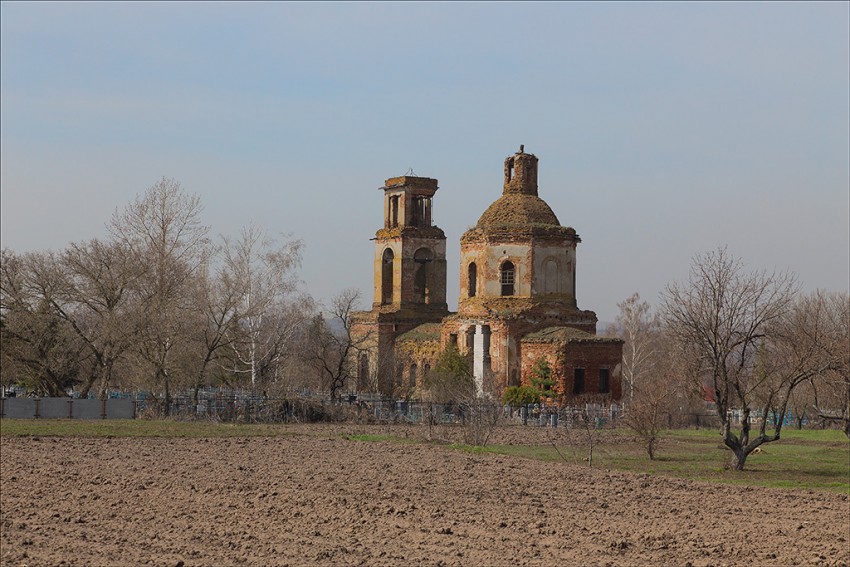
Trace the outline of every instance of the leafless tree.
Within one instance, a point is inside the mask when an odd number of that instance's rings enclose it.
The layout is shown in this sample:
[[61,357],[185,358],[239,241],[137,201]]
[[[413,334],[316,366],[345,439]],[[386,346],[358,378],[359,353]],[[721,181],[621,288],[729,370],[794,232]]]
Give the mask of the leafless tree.
[[788,408],[794,421],[795,426],[798,430],[802,429],[804,424],[807,420],[810,422],[814,416],[814,390],[811,381],[805,381],[797,386],[792,393],[789,399]]
[[[572,456],[572,462],[579,465],[583,460],[589,467],[593,466],[594,456],[610,432],[605,427],[605,423],[593,409],[594,403],[584,403],[562,409],[563,420],[559,426],[546,430],[548,440],[550,444],[562,460],[570,462],[567,456],[567,448]],[[586,456],[580,459],[580,449]],[[585,398],[589,400],[593,398]]]
[[674,416],[689,406],[695,390],[683,376],[688,372],[683,353],[678,350],[674,341],[661,332],[656,332],[652,338],[652,372],[646,373],[636,385],[633,396],[625,408],[624,422],[641,440],[651,461],[656,456],[663,430],[678,425],[679,421]]
[[36,282],[29,264],[37,255],[18,256],[4,248],[0,254],[0,351],[2,384],[22,383],[37,393],[50,396],[66,396],[68,390],[80,383],[90,364],[87,347],[81,342],[68,323],[59,316],[50,301],[41,290],[42,286],[51,292],[55,286],[48,282]]
[[248,374],[252,388],[265,387],[275,374],[282,357],[291,350],[291,344],[300,325],[306,316],[303,307],[313,305],[307,296],[296,297],[297,281],[295,270],[300,262],[301,241],[293,240],[278,244],[257,227],[252,225],[244,228],[238,241],[225,239],[223,250],[223,265],[219,275],[220,286],[229,305],[229,312],[219,306],[218,311],[229,313],[233,320],[226,328],[227,341],[232,350],[233,372]]
[[[763,412],[765,421],[772,420],[776,429],[787,419],[787,411],[793,401],[794,394],[803,391],[814,379],[847,369],[846,360],[850,349],[842,338],[847,336],[842,326],[846,328],[847,322],[842,323],[836,316],[840,311],[831,310],[827,297],[822,291],[814,294],[798,297],[787,312],[772,325],[757,355],[756,372],[760,382],[754,390],[763,407],[770,411]],[[786,385],[793,389],[787,397],[777,395],[776,391]]]
[[671,418],[678,401],[680,377],[676,362],[678,357],[672,353],[673,348],[672,341],[663,333],[659,316],[652,312],[649,304],[641,299],[637,292],[618,304],[619,313],[610,332],[619,336],[624,340],[622,375],[627,387],[624,421],[641,439],[650,459],[654,459],[660,440],[661,431],[671,425]]
[[194,398],[197,403],[200,388],[210,382],[210,370],[221,357],[221,352],[229,346],[228,330],[235,325],[236,307],[240,299],[237,289],[229,285],[211,269],[209,261],[199,271],[192,287],[193,301],[197,308],[191,315],[190,350],[195,351],[197,363],[192,373],[194,377],[192,385],[194,393]]
[[[685,351],[692,353],[699,369],[708,375],[713,391],[724,443],[734,454],[732,465],[737,470],[743,470],[747,455],[764,443],[780,440],[782,420],[774,421],[772,434],[767,432],[767,415],[776,407],[784,413],[790,393],[806,376],[791,374],[769,380],[756,371],[757,354],[766,341],[769,332],[790,310],[795,290],[795,281],[793,275],[761,272],[746,272],[741,261],[732,257],[724,247],[716,251],[696,256],[692,265],[688,282],[669,284],[662,295],[664,316],[669,331]],[[734,434],[731,410],[739,407],[741,414],[740,432]],[[751,438],[751,429],[754,410],[762,417],[757,434]]]
[[650,306],[646,301],[642,301],[638,293],[635,293],[622,302],[618,303],[619,313],[615,319],[614,332],[624,340],[622,375],[627,387],[627,398],[630,402],[634,396],[635,387],[643,377],[652,374],[656,356],[657,336],[660,330],[660,322],[657,314],[652,314]]
[[237,385],[241,374],[250,377],[251,386],[266,388],[273,383],[277,387],[286,364],[291,366],[294,338],[305,334],[305,322],[314,311],[312,299],[298,290],[296,272],[300,259],[301,242],[294,239],[278,244],[255,227],[248,227],[237,240],[225,240],[221,247],[213,247],[207,237],[208,229],[201,222],[200,198],[185,194],[176,181],[164,178],[112,217],[107,226],[111,239],[74,244],[60,252],[32,253],[20,256],[3,249],[1,302],[3,381],[14,380],[13,372],[26,374],[38,389],[58,395],[74,384],[80,386],[84,396],[96,385],[102,396],[121,379],[122,385],[151,390],[154,395],[164,394],[167,409],[173,389],[184,385],[197,389],[213,380]]
[[[31,335],[32,345],[40,344],[42,348],[46,339],[59,337],[56,332],[62,329],[72,332],[82,344],[90,360],[85,369],[77,367],[83,397],[99,379],[102,396],[110,385],[115,365],[129,345],[129,341],[134,332],[130,283],[137,273],[119,246],[95,240],[85,244],[73,244],[60,254],[49,252],[28,254],[18,259],[18,283],[16,292],[10,278],[4,284],[11,293],[17,293],[19,300],[16,305],[18,320],[22,316],[26,305],[39,306],[30,312],[30,331],[36,321],[32,316],[37,314],[43,324],[37,325],[41,332]],[[21,292],[26,293],[30,299],[21,301]],[[53,319],[59,319],[63,325],[57,326]]]
[[454,406],[461,415],[465,443],[477,446],[485,446],[501,421],[502,415],[502,407],[496,396],[497,387],[494,376],[486,376],[482,384],[483,392],[479,392],[467,358],[460,354],[456,345],[450,343],[440,354],[436,364],[425,376],[424,398],[430,401]]
[[115,367],[139,335],[141,319],[139,298],[134,287],[146,268],[121,243],[100,241],[96,239],[84,244],[71,244],[60,256],[58,267],[64,276],[63,284],[52,299],[54,307],[63,319],[67,321],[92,353],[95,370],[83,384],[81,394],[84,398],[98,380],[101,398],[105,397],[108,388],[113,386]]
[[785,326],[783,345],[788,360],[797,367],[808,367],[811,378],[811,401],[814,413],[823,420],[839,424],[850,439],[850,295],[843,293],[831,293],[823,291],[816,291],[800,299],[795,307],[793,315]]
[[306,359],[314,365],[321,377],[322,383],[327,385],[332,400],[337,400],[346,383],[354,374],[359,352],[365,350],[372,339],[368,334],[360,336],[354,335],[352,314],[356,311],[360,298],[360,292],[355,289],[346,289],[332,299],[329,311],[329,320],[320,314],[313,317],[307,337]]
[[816,414],[821,420],[838,424],[842,429],[847,437],[850,438],[850,383],[847,372],[831,371],[815,378],[812,382],[815,392],[814,396],[815,400],[814,404]]
[[170,404],[172,387],[176,378],[172,373],[178,366],[172,359],[189,340],[186,324],[189,319],[186,314],[192,311],[192,280],[204,265],[210,253],[208,229],[201,221],[202,208],[199,196],[186,194],[174,179],[163,178],[121,211],[116,211],[108,227],[115,242],[129,250],[146,270],[135,281],[140,300],[142,318],[136,354],[142,366],[147,368],[152,386],[163,389],[166,409]]

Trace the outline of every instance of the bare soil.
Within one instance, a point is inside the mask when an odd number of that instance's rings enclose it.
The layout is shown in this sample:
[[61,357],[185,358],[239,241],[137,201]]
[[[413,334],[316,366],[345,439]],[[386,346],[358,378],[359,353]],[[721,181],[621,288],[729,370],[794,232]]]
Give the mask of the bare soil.
[[[639,565],[850,565],[850,498],[839,494],[719,485],[587,468],[563,462],[545,462],[488,454],[470,454],[433,444],[353,441],[340,437],[340,428],[292,426],[291,435],[271,438],[1,438],[0,449],[0,565],[213,565]],[[362,427],[356,433],[381,431]]]

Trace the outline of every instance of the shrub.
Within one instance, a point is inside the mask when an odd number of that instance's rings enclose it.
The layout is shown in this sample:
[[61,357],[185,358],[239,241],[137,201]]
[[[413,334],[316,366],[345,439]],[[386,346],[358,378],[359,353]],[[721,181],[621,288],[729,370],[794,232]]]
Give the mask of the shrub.
[[540,392],[534,387],[526,385],[508,387],[505,391],[502,398],[503,403],[509,405],[517,407],[538,403],[540,400]]

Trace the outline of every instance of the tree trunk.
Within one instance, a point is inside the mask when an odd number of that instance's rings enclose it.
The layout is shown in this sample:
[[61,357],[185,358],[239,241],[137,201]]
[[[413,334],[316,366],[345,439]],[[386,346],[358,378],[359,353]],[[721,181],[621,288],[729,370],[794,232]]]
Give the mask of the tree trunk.
[[733,449],[733,453],[732,466],[734,470],[739,471],[743,471],[748,454],[742,447],[738,449]]
[[163,376],[164,384],[165,395],[164,399],[165,403],[165,409],[164,414],[167,418],[170,414],[171,396],[169,385],[169,381],[168,376],[166,372],[162,372]]
[[654,436],[650,436],[647,441],[646,449],[650,460],[654,460],[655,450],[656,452],[657,438]]
[[748,453],[746,450],[747,447],[745,443],[731,432],[728,422],[724,424],[724,443],[726,447],[730,449],[733,453],[731,464],[732,469],[739,471],[743,470]]
[[82,385],[80,397],[83,399],[86,399],[97,378],[97,371],[93,370]]

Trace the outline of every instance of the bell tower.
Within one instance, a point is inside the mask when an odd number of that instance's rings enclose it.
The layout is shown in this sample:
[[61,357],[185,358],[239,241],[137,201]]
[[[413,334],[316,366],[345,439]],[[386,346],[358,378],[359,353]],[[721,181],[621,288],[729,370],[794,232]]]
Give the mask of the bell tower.
[[433,225],[432,214],[433,198],[438,188],[436,179],[410,176],[402,176],[386,179],[384,187],[384,226],[375,235],[374,284],[373,308],[386,312],[403,310],[421,313],[447,313],[446,282],[445,235],[441,229]]
[[446,299],[446,238],[444,232],[433,224],[432,214],[433,198],[438,188],[436,179],[406,175],[387,179],[382,189],[384,193],[384,223],[375,235],[373,304],[370,311],[353,313],[352,334],[358,341],[356,390],[375,388],[389,397],[401,382],[404,374],[401,358],[396,357],[395,346],[399,336],[418,327],[438,324],[449,314]]

